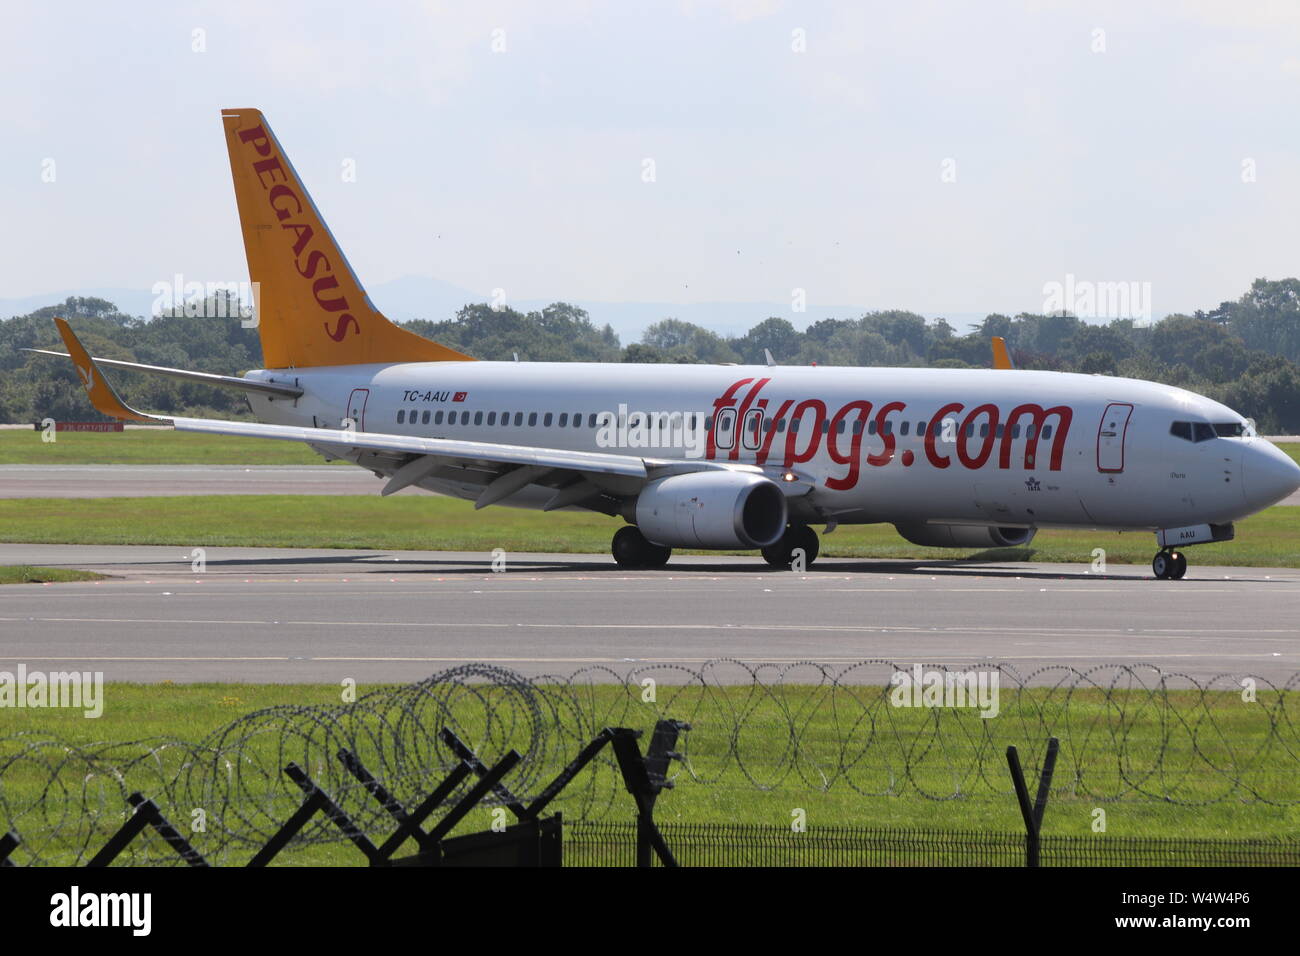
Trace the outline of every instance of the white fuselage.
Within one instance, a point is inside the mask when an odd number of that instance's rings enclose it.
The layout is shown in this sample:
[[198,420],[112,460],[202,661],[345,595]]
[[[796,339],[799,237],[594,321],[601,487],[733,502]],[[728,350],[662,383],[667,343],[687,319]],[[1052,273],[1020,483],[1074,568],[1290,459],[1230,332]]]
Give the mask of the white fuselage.
[[[981,524],[1017,527],[1071,526],[1153,529],[1231,522],[1270,505],[1294,490],[1300,469],[1270,443],[1254,437],[1239,413],[1184,389],[1131,379],[1038,371],[823,367],[470,362],[441,362],[260,371],[247,377],[297,383],[305,392],[297,399],[249,397],[261,422],[336,428],[351,418],[359,431],[632,455],[643,458],[731,461],[794,474],[813,489],[791,504],[792,516],[808,521]],[[482,486],[443,477],[420,482],[428,490],[473,498]],[[539,506],[550,494],[526,488],[501,503],[525,507]],[[391,474],[398,463],[371,454],[348,457],[380,474]],[[657,428],[638,427],[639,415],[659,415]]]

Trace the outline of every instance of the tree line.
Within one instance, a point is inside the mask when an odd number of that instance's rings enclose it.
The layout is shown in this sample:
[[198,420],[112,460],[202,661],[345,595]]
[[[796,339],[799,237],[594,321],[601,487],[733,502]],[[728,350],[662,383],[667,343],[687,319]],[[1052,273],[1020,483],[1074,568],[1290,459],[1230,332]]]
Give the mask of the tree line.
[[[1210,396],[1255,419],[1263,433],[1300,433],[1300,279],[1258,279],[1240,299],[1189,315],[1175,314],[1149,324],[1125,318],[1094,325],[1072,315],[992,314],[962,335],[944,319],[932,321],[906,310],[876,311],[852,318],[818,320],[800,330],[784,317],[767,317],[739,336],[722,336],[698,325],[667,317],[649,327],[639,341],[625,346],[609,325],[597,326],[583,309],[561,302],[531,313],[470,303],[447,321],[417,320],[405,324],[408,329],[482,359],[491,360],[764,364],[768,350],[780,365],[989,367],[992,335],[1005,337],[1017,367],[1140,378],[1184,387]],[[215,314],[214,306],[147,319],[121,314],[111,301],[70,297],[66,302],[0,323],[0,422],[99,419],[89,405],[70,362],[18,351],[23,348],[64,349],[51,320],[56,314],[68,318],[92,354],[108,358],[236,375],[261,365],[260,345],[255,329],[243,328],[237,318],[203,318],[192,313]],[[130,372],[112,372],[113,379],[128,404],[166,415],[248,417],[248,409],[239,393]],[[238,314],[229,304],[220,315]]]

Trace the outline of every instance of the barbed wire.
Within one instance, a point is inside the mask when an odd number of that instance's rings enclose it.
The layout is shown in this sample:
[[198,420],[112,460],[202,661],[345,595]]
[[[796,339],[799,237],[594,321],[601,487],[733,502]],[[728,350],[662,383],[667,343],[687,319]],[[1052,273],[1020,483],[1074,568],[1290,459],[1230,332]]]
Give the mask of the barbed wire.
[[[700,789],[778,793],[845,792],[865,798],[914,796],[931,802],[1011,795],[1005,748],[1015,743],[1028,772],[1037,775],[1047,737],[1061,739],[1052,792],[1098,801],[1143,800],[1192,807],[1232,802],[1283,807],[1300,805],[1300,671],[1280,686],[1258,677],[1225,674],[1203,681],[1148,665],[1047,666],[1022,673],[1009,664],[986,661],[961,667],[868,660],[850,664],[767,664],[718,659],[698,665],[589,666],[570,674],[529,677],[488,664],[462,664],[410,685],[380,688],[344,705],[281,705],[249,712],[196,742],[155,737],[125,742],[76,743],[32,731],[0,737],[0,830],[15,829],[24,840],[14,858],[34,863],[85,863],[129,815],[128,794],[149,796],[209,861],[246,859],[269,839],[301,804],[303,794],[282,771],[293,760],[369,834],[391,833],[393,821],[336,757],[346,748],[407,808],[420,803],[460,761],[437,734],[448,727],[490,764],[513,747],[524,757],[504,782],[518,798],[530,800],[604,727],[625,726],[649,731],[660,717],[688,722],[671,771],[682,801]],[[613,756],[606,750],[553,803],[569,820],[608,820],[632,813]],[[898,674],[974,675],[996,686],[996,717],[977,706],[919,706]],[[176,862],[175,853],[148,830],[122,857],[135,864]],[[339,829],[320,816],[294,840],[298,850],[341,842]],[[471,780],[447,797],[446,806],[464,797]]]

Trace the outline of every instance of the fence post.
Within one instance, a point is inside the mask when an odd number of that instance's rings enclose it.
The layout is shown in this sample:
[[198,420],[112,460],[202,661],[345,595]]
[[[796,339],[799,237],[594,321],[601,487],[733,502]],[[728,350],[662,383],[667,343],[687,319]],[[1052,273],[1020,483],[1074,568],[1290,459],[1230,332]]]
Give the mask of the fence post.
[[1030,804],[1028,790],[1016,747],[1010,744],[1007,749],[1007,760],[1026,831],[1026,867],[1036,867],[1040,866],[1040,838],[1041,824],[1050,792],[1050,786],[1060,742],[1053,736],[1049,741],[1034,805]]

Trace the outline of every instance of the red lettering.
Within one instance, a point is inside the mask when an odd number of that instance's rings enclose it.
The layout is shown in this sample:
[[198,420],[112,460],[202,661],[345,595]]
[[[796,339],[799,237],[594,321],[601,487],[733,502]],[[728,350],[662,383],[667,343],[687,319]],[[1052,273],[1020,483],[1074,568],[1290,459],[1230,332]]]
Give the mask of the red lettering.
[[278,220],[282,222],[291,214],[289,209],[277,205],[277,199],[287,196],[297,204],[295,212],[300,214],[303,210],[302,200],[286,185],[275,185],[270,190],[268,196],[269,203],[276,212]]
[[1013,439],[1013,427],[1022,415],[1030,415],[1031,421],[1027,429],[1024,469],[1035,468],[1038,441],[1047,417],[1058,416],[1058,425],[1053,435],[1049,471],[1060,471],[1066,436],[1072,419],[1072,410],[1065,406],[1056,406],[1045,410],[1040,405],[1028,403],[1014,407],[1006,422],[999,452],[999,468],[1010,469],[1011,444]]
[[881,407],[876,416],[877,433],[881,436],[884,446],[882,451],[868,456],[867,463],[873,466],[883,466],[892,460],[896,446],[896,440],[891,428],[886,430],[886,418],[893,412],[903,410],[906,406],[905,402],[895,401]]
[[[839,465],[849,465],[849,470],[842,478],[826,478],[826,487],[836,490],[848,490],[856,485],[859,477],[861,445],[872,407],[872,402],[858,400],[849,403],[836,412],[830,422],[827,440],[827,449],[829,457]],[[852,425],[847,426],[851,432],[851,449],[848,454],[841,453],[837,446],[837,436],[840,423],[846,421],[853,411],[858,411],[857,421]]]
[[[957,438],[957,456],[964,466],[971,469],[978,469],[986,463],[992,452],[996,438],[996,427],[998,419],[998,408],[992,404],[985,404],[973,409],[966,417],[961,427],[961,431]],[[988,414],[987,430],[979,453],[975,457],[968,456],[966,440],[969,432],[974,433],[974,420],[984,414]]]
[[268,173],[272,182],[275,180],[275,173],[279,171],[282,182],[286,180],[282,166],[278,157],[272,157],[272,158],[255,162],[252,167],[258,177],[260,183],[265,190],[269,185],[264,179],[263,174]]
[[[737,428],[738,438],[742,435],[746,413],[762,388],[770,382],[770,378],[761,378],[749,390],[738,410],[737,419]],[[729,459],[734,461],[738,460],[742,442],[737,440],[730,452]]]
[[259,155],[265,156],[269,155],[271,148],[270,140],[261,124],[253,128],[240,131],[239,136],[241,142],[252,143]]
[[[735,400],[735,394],[741,387],[752,382],[753,378],[745,378],[732,384],[721,397],[715,400],[713,406],[713,427],[708,430],[706,441],[706,457],[711,460],[717,456],[716,436],[719,426],[718,417],[721,410],[732,405]],[[739,436],[739,421],[733,425],[734,432],[732,437],[733,448]]]
[[334,330],[330,330],[328,322],[324,322],[323,325],[329,337],[336,342],[341,342],[346,335],[350,324],[355,332],[360,333],[360,328],[356,319],[349,313],[340,317],[337,325]]
[[[772,425],[766,432],[760,447],[756,453],[756,464],[765,464],[768,458],[773,440],[777,431],[777,421],[784,416],[788,409],[793,404],[793,400],[786,400],[780,407],[774,418],[766,420]],[[760,406],[765,404],[765,400],[760,402]]]
[[313,230],[310,225],[302,224],[286,223],[282,225],[282,229],[288,230],[292,230],[297,234],[297,239],[293,247],[293,253],[295,258],[301,255],[306,246],[311,240],[313,236]]
[[305,278],[314,278],[317,267],[320,263],[324,263],[324,268],[326,272],[331,272],[331,266],[326,256],[321,252],[317,250],[313,250],[308,256],[306,268],[296,263],[295,264],[298,272]]
[[338,288],[339,283],[336,278],[331,275],[316,280],[313,284],[313,294],[318,304],[327,311],[331,312],[340,311],[348,307],[346,298],[342,296],[334,299],[326,300],[321,299],[321,293],[327,290]]
[[942,421],[949,413],[961,411],[965,406],[961,403],[951,403],[942,407],[936,414],[927,429],[924,445],[926,457],[935,468],[948,468],[952,462],[949,458],[938,454],[935,447],[936,438],[942,426]]
[[[820,447],[823,422],[826,422],[827,410],[825,403],[816,399],[810,399],[802,402],[797,406],[791,416],[786,438],[784,467],[788,468],[795,464],[808,461],[814,457]],[[804,413],[812,408],[815,412],[811,430],[811,437],[802,452],[796,451],[798,433],[795,429],[796,423],[801,423]]]

